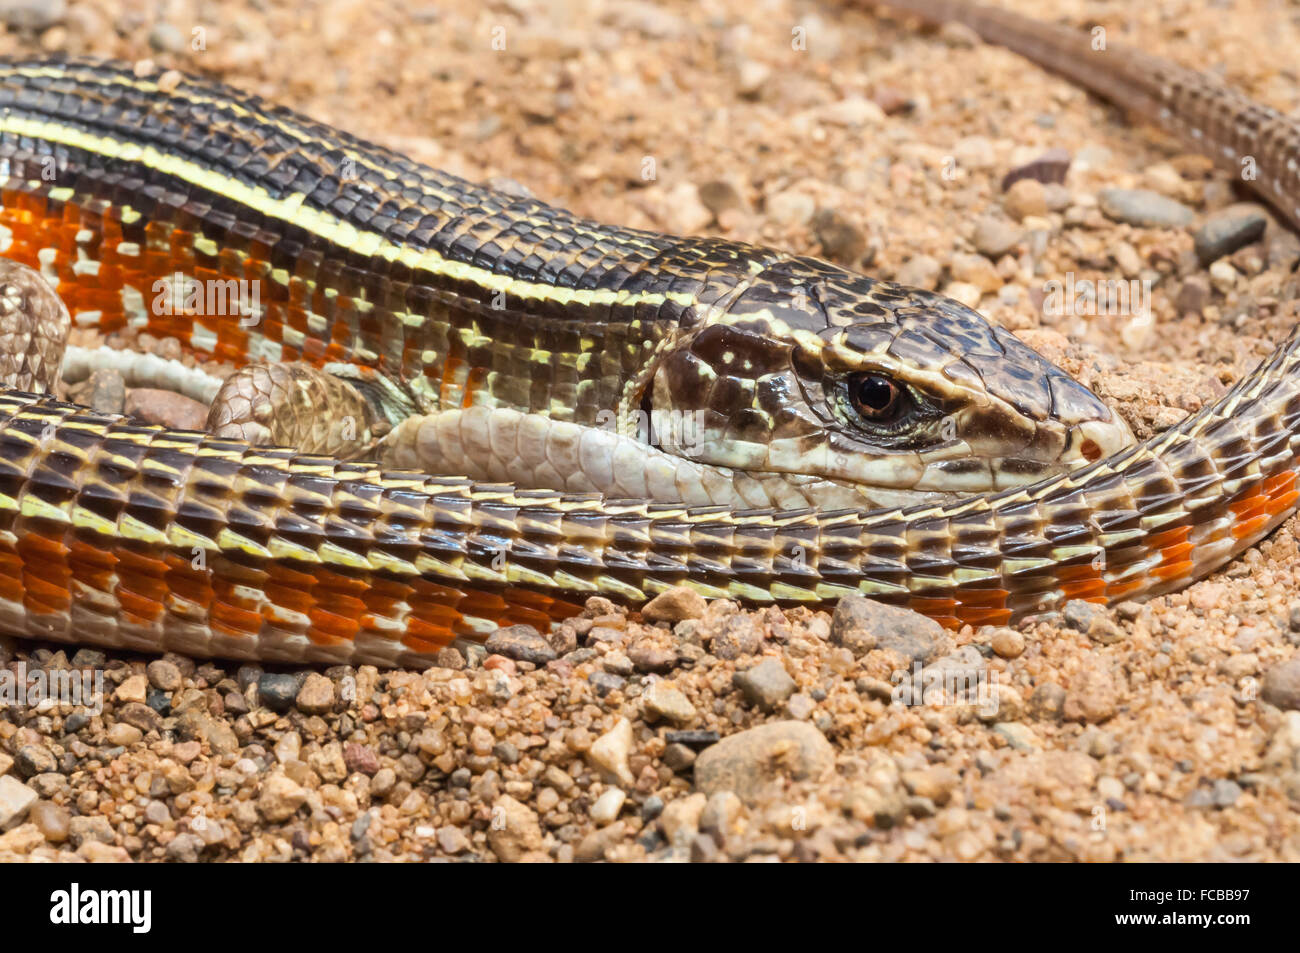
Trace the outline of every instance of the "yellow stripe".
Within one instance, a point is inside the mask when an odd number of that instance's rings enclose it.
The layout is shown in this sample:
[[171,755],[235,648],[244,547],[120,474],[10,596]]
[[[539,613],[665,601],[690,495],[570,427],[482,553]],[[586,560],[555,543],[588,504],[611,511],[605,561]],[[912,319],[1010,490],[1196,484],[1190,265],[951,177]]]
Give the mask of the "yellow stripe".
[[[234,115],[251,119],[258,123],[271,126],[299,142],[321,144],[320,140],[295,125],[263,112],[251,109],[226,96],[196,94],[193,90],[203,88],[194,80],[186,76],[186,86],[163,92],[155,81],[126,74],[105,74],[92,71],[74,76],[76,82],[83,85],[123,86],[141,93],[179,100],[194,105],[220,106],[231,111]],[[566,229],[578,234],[597,238],[625,248],[639,248],[656,254],[659,248],[648,242],[641,242],[624,232],[613,234],[594,228],[585,228],[580,220],[566,223]],[[386,165],[371,161],[365,152],[345,148],[342,142],[331,142],[326,145],[343,153],[349,160],[395,184],[400,191],[405,188],[394,171]],[[69,79],[69,68],[22,67],[0,70],[0,74],[34,78]],[[463,202],[457,195],[433,187],[423,181],[420,187],[428,194],[450,204],[459,205]]]
[[342,248],[378,255],[416,270],[471,283],[490,292],[500,291],[525,300],[546,301],[561,304],[659,306],[669,301],[684,306],[693,305],[695,296],[681,292],[629,292],[609,289],[578,290],[519,280],[478,267],[447,259],[435,252],[394,244],[373,231],[361,230],[329,213],[305,205],[305,196],[299,193],[278,199],[261,188],[250,186],[203,166],[147,145],[93,135],[64,124],[12,116],[0,117],[0,130],[67,146],[111,158],[134,162],[232,199],[268,217],[300,227]]

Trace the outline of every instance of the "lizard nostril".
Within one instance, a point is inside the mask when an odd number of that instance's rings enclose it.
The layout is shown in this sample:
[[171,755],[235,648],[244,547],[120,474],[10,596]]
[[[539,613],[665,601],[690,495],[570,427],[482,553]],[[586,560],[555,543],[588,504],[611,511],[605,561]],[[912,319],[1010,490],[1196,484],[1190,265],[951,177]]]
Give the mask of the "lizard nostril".
[[1084,440],[1079,448],[1082,455],[1089,463],[1096,462],[1102,455],[1102,449],[1095,441],[1090,438]]

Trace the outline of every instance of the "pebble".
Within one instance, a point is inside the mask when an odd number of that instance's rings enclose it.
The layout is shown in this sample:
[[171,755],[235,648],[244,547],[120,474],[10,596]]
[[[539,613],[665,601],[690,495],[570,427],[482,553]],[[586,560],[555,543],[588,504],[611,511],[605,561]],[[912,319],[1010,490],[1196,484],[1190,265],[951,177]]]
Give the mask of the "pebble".
[[909,112],[915,108],[915,101],[904,92],[895,87],[883,86],[874,90],[871,96],[872,101],[876,103],[886,116]]
[[986,216],[977,221],[972,241],[978,253],[990,259],[996,260],[1013,251],[1023,238],[1023,230],[1013,223],[999,217]]
[[454,646],[450,646],[439,650],[435,657],[435,661],[438,667],[455,670],[463,670],[466,666],[466,662],[465,658],[459,650]]
[[91,817],[83,816],[72,816],[69,823],[69,840],[73,846],[78,848],[90,842],[97,842],[101,844],[112,844],[115,839],[115,833],[107,817],[96,815]]
[[787,720],[768,723],[726,737],[700,754],[695,765],[695,782],[697,790],[707,795],[721,791],[732,791],[748,804],[756,803],[759,795],[768,784],[783,776],[798,780],[817,780],[830,771],[834,763],[834,751],[823,735],[808,722]]
[[737,71],[737,86],[741,95],[753,98],[759,95],[771,74],[771,69],[763,63],[751,60],[744,60],[739,65]]
[[574,852],[574,860],[581,863],[587,863],[603,861],[607,859],[607,854],[625,835],[625,826],[621,823],[614,823],[604,828],[594,830],[582,838]]
[[687,746],[680,744],[668,744],[664,750],[661,759],[665,766],[677,774],[683,774],[693,768],[694,764],[697,759],[697,753]]
[[1045,188],[1042,182],[1028,178],[1022,178],[1009,187],[1003,198],[1003,208],[1012,219],[1021,222],[1032,216],[1041,217],[1046,215],[1048,210]]
[[725,837],[732,833],[736,823],[744,813],[744,804],[734,792],[727,790],[721,790],[710,795],[699,818],[698,825],[701,831]]
[[1261,696],[1264,701],[1283,710],[1300,710],[1300,655],[1296,655],[1271,667],[1263,677]]
[[295,698],[295,704],[298,709],[307,714],[324,714],[332,711],[336,703],[334,683],[328,678],[315,672],[308,674]]
[[1213,783],[1212,790],[1213,803],[1216,807],[1223,808],[1232,807],[1243,793],[1242,788],[1236,782],[1229,779],[1218,779]]
[[92,841],[84,844],[76,850],[77,856],[83,860],[90,863],[122,864],[131,862],[131,857],[127,850],[123,847]]
[[[41,800],[33,804],[28,814],[29,820],[34,823],[46,841],[56,844],[64,843],[69,838],[71,816],[65,808],[47,800]],[[0,821],[0,829],[4,826]]]
[[972,309],[977,308],[983,295],[980,288],[967,282],[957,281],[950,281],[942,290],[942,294]]
[[648,823],[657,819],[662,812],[664,805],[662,798],[658,795],[651,795],[644,800],[641,809],[640,816],[643,821]]
[[1064,184],[1071,162],[1071,155],[1067,150],[1060,148],[1053,148],[1031,161],[1012,168],[1004,175],[1001,185],[1002,192],[1006,192],[1021,181],[1034,181],[1044,184]]
[[689,725],[697,719],[697,711],[682,692],[672,685],[657,682],[648,688],[643,696],[643,709],[647,720],[654,721],[665,720],[675,725],[682,726]]
[[155,659],[149,663],[146,670],[149,681],[155,688],[168,692],[174,692],[182,686],[182,675],[180,669],[173,663],[164,659]]
[[789,189],[767,197],[765,205],[766,216],[777,225],[790,226],[804,225],[811,221],[816,210],[815,199],[805,191],[798,189]]
[[602,660],[602,665],[607,672],[625,678],[634,674],[635,667],[632,661],[625,653],[618,651],[609,651]]
[[671,635],[662,631],[637,638],[628,646],[627,655],[636,672],[646,673],[666,674],[676,667],[678,660],[677,650]]
[[440,848],[445,854],[456,855],[462,853],[470,848],[470,841],[458,827],[447,825],[437,829],[436,837]]
[[594,822],[602,826],[613,822],[619,815],[626,800],[626,794],[619,788],[614,787],[606,790],[592,805],[588,814]]
[[130,703],[119,707],[116,713],[118,718],[122,721],[135,726],[145,733],[160,730],[163,723],[163,717],[158,711],[146,704]]
[[664,740],[670,744],[679,743],[697,749],[702,749],[717,743],[720,739],[720,733],[711,729],[696,729],[694,730],[683,730],[667,731],[664,736]]
[[984,136],[968,136],[961,139],[954,145],[953,156],[959,168],[974,170],[990,169],[997,162],[992,142]]
[[38,799],[37,792],[11,775],[0,775],[0,831],[7,831],[23,822],[30,808]]
[[958,775],[949,768],[942,766],[933,766],[923,769],[900,772],[900,780],[909,793],[915,796],[927,799],[937,805],[942,806],[947,804],[951,798],[953,790],[959,781]]
[[1108,188],[1101,191],[1098,196],[1100,210],[1112,220],[1142,227],[1169,228],[1182,228],[1190,224],[1195,218],[1193,211],[1181,203],[1152,191],[1141,189]]
[[525,661],[537,665],[544,665],[558,657],[555,650],[532,626],[520,624],[497,630],[488,637],[485,647],[489,653],[502,655],[516,661]]
[[991,697],[987,699],[980,699],[977,709],[977,714],[980,720],[985,723],[1018,721],[1024,717],[1026,710],[1026,705],[1022,695],[1013,685],[995,681],[989,688]]
[[133,675],[124,680],[113,693],[113,697],[119,701],[127,703],[145,703],[147,696],[147,681],[145,675]]
[[936,289],[942,269],[940,263],[932,257],[927,255],[916,255],[908,260],[895,274],[895,279],[897,283],[907,286],[932,291]]
[[704,230],[711,224],[715,216],[704,204],[695,185],[688,182],[681,182],[668,189],[662,199],[664,211],[663,218],[668,231],[674,234],[685,235],[695,234]]
[[186,37],[179,29],[169,23],[155,23],[150,29],[148,36],[148,41],[153,50],[174,55],[184,53],[187,48]]
[[665,805],[659,819],[660,828],[668,844],[678,846],[686,846],[699,830],[700,820],[708,799],[705,794],[697,792],[669,802]]
[[[703,599],[698,593],[686,586],[677,586],[662,593],[650,601],[642,611],[643,617],[650,621],[677,621],[681,618],[697,618],[703,613],[704,605]],[[741,194],[734,184],[724,179],[708,181],[698,187],[699,199],[715,218],[733,210],[744,209],[746,204]],[[676,618],[670,618],[662,615],[666,607],[680,600],[689,600],[688,604],[693,607],[698,605],[697,615],[682,615]],[[647,614],[651,606],[662,599],[666,599],[660,608],[653,609],[654,615]]]
[[615,691],[621,690],[626,685],[626,678],[603,671],[592,672],[588,677],[588,681],[599,696],[603,698]]
[[128,747],[138,743],[143,738],[143,732],[135,726],[119,722],[110,727],[106,733],[106,738],[110,744]]
[[1050,721],[1058,721],[1062,719],[1067,695],[1064,689],[1058,684],[1051,682],[1044,682],[1035,688],[1029,699],[1029,709],[1032,716],[1039,720]]
[[216,753],[232,753],[238,749],[239,745],[238,739],[230,725],[226,721],[213,717],[204,710],[191,709],[184,712],[177,718],[177,729],[181,736],[188,739],[205,741]]
[[286,713],[293,707],[299,690],[298,679],[291,674],[262,673],[257,681],[258,689],[258,699],[261,705],[275,712]]
[[623,717],[618,719],[614,726],[594,742],[586,753],[587,760],[610,780],[625,788],[635,787],[635,779],[628,764],[628,760],[634,739],[632,725],[627,718]]
[[698,834],[690,841],[689,854],[690,862],[697,864],[710,863],[718,860],[719,850],[717,845],[712,837],[702,834]]
[[1250,652],[1242,652],[1230,656],[1219,664],[1218,669],[1219,673],[1230,679],[1235,681],[1258,673],[1260,665],[1258,654]]
[[101,368],[93,372],[77,394],[77,400],[99,413],[118,414],[123,412],[125,405],[126,387],[122,375],[114,369]]
[[258,810],[267,821],[273,823],[280,823],[294,815],[307,800],[307,791],[284,774],[278,772],[270,775],[261,785],[257,805]]
[[1293,271],[1300,262],[1300,237],[1289,229],[1280,228],[1266,231],[1265,247],[1268,270],[1286,272]]
[[194,834],[187,832],[180,832],[168,844],[166,848],[166,856],[169,861],[180,863],[193,863],[197,862],[204,846],[202,840]]
[[529,854],[541,850],[543,846],[542,832],[537,814],[529,807],[509,795],[502,795],[493,804],[492,815],[487,834],[489,847],[500,861],[509,863],[518,862]]
[[1203,275],[1190,275],[1184,281],[1176,298],[1175,306],[1178,313],[1184,315],[1201,316],[1210,299],[1211,290],[1209,282]]
[[124,408],[126,414],[147,423],[157,424],[173,429],[193,431],[203,431],[206,427],[208,408],[200,402],[176,392],[152,388],[133,388],[127,392]]
[[201,753],[201,744],[196,741],[184,741],[173,746],[172,751],[172,757],[178,762],[182,764],[188,764],[196,759]]
[[1073,197],[1071,191],[1063,185],[1052,183],[1044,185],[1044,198],[1049,212],[1063,212],[1073,205]]
[[1070,690],[1064,701],[1062,716],[1066,721],[1094,724],[1104,722],[1115,714],[1118,708],[1118,689],[1108,666],[1097,660],[1089,660],[1079,672],[1071,678]]
[[748,702],[767,712],[774,711],[796,691],[796,684],[780,661],[774,658],[768,658],[745,671],[736,673],[733,680]]
[[1212,286],[1221,293],[1226,295],[1234,290],[1240,278],[1240,274],[1228,261],[1220,259],[1212,263],[1208,269]]
[[731,660],[758,652],[763,640],[763,632],[748,615],[739,614],[725,618],[721,630],[711,639],[710,648],[712,653],[720,659]]
[[1202,265],[1206,266],[1258,240],[1263,236],[1268,221],[1262,211],[1229,207],[1211,215],[1193,234],[1195,252]]
[[278,761],[282,764],[299,759],[301,753],[302,741],[300,734],[296,731],[288,731],[276,742],[273,750]]
[[1024,652],[1026,645],[1024,637],[1021,633],[1014,629],[1004,627],[996,630],[990,641],[990,645],[995,654],[1004,659],[1011,659],[1018,658]]
[[358,772],[372,777],[379,771],[380,767],[377,755],[370,746],[357,743],[348,743],[342,747],[342,756],[348,772]]
[[67,0],[0,0],[0,22],[17,30],[40,32],[63,21],[67,13]]
[[824,122],[841,127],[856,128],[869,125],[878,125],[882,123],[886,115],[878,104],[867,98],[855,95],[847,97],[818,111],[818,117]]
[[835,209],[820,209],[812,219],[814,232],[821,246],[822,252],[829,260],[851,266],[855,265],[862,260],[867,250],[867,237],[860,227]]
[[1087,635],[1095,641],[1105,644],[1113,644],[1120,641],[1125,637],[1123,631],[1111,620],[1105,607],[1082,600],[1069,600],[1062,609],[1062,620],[1067,627]]
[[956,280],[970,285],[978,289],[982,293],[992,293],[998,291],[1004,283],[993,263],[982,255],[963,253],[958,253],[953,255],[950,261],[950,271]]
[[857,657],[877,648],[890,649],[915,660],[924,662],[935,656],[945,637],[940,625],[927,617],[913,611],[887,605],[856,595],[842,597],[833,613],[830,628],[830,639],[833,644],[845,646]]
[[36,775],[57,771],[57,761],[52,753],[42,745],[22,745],[14,756],[14,763],[17,770],[24,778],[31,778]]
[[1011,748],[1022,751],[1035,751],[1040,750],[1041,746],[1037,736],[1029,726],[1022,723],[1010,722],[1002,722],[994,725],[992,730],[1006,741]]
[[941,24],[938,33],[939,37],[948,47],[960,49],[971,49],[980,45],[983,41],[977,32],[965,24],[954,21],[946,21]]

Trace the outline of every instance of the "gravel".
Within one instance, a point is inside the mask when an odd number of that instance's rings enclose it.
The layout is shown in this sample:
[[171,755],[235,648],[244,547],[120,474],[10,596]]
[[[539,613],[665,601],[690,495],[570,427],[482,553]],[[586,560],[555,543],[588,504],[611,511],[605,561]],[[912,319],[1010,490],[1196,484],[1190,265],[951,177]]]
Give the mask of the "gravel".
[[1191,224],[1195,217],[1194,211],[1185,205],[1158,193],[1143,189],[1107,188],[1099,192],[1099,206],[1104,214],[1115,221],[1150,228],[1181,228]]

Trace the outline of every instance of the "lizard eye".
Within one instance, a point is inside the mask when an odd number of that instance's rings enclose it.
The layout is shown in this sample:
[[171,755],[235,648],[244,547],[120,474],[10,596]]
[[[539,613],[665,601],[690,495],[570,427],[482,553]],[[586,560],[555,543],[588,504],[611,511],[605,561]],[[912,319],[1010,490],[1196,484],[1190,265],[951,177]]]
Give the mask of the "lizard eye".
[[853,407],[866,420],[877,423],[889,422],[898,416],[904,402],[902,390],[896,382],[885,376],[875,373],[856,375],[849,380],[849,394]]

